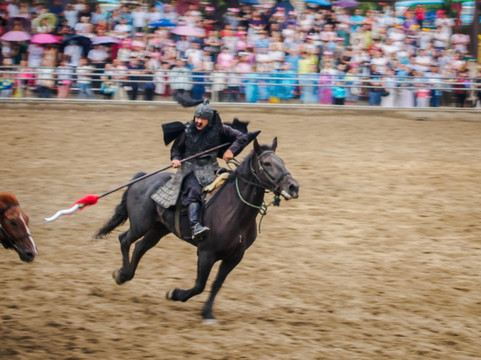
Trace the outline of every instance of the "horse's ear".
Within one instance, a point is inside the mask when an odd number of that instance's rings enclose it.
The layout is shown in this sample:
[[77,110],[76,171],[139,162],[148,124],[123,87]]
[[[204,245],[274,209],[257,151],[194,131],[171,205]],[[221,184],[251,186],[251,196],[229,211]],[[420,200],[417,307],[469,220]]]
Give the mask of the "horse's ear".
[[258,139],[254,139],[254,150],[256,154],[260,154],[261,152],[261,148],[257,140]]
[[275,137],[272,144],[272,151],[276,152],[275,151],[277,147],[277,137]]

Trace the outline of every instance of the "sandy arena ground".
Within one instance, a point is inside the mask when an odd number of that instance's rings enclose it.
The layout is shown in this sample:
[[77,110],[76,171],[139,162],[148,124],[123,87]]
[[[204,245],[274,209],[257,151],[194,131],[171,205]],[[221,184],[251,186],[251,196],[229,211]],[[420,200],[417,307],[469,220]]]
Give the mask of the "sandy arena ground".
[[46,224],[43,220],[88,193],[100,194],[124,183],[137,171],[150,172],[169,164],[168,148],[163,145],[160,124],[174,120],[189,121],[193,112],[176,106],[116,107],[37,105],[37,109],[1,104],[1,189],[14,192],[31,219],[31,226],[40,254],[32,264],[21,263],[17,255],[0,248],[0,320],[3,324],[0,342],[0,359],[103,359],[404,359],[481,359],[481,306],[481,185],[481,113],[467,112],[408,113],[325,110],[280,110],[220,108],[224,122],[236,117],[251,121],[250,129],[261,129],[260,143],[270,143],[275,135],[279,138],[278,153],[301,184],[300,198],[269,209],[257,240],[225,283],[213,308],[220,324],[213,326],[201,325],[200,311],[208,290],[184,304],[166,301],[163,294],[171,287],[190,287],[195,280],[196,249],[169,234],[143,258],[134,280],[118,287],[110,275],[122,263],[117,236],[125,226],[105,240],[93,240],[92,235],[110,217],[123,191],[108,196],[80,213]]

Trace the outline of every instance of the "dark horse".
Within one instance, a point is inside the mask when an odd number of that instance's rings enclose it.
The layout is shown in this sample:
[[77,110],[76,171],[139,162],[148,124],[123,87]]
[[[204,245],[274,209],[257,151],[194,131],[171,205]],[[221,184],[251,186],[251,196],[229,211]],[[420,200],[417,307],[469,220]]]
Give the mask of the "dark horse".
[[21,260],[27,262],[32,262],[38,253],[33,239],[28,226],[29,222],[29,218],[26,213],[22,210],[17,199],[14,194],[7,192],[0,192],[0,241],[3,246],[8,249],[12,249],[17,252]]
[[[184,235],[190,234],[187,217],[182,215],[176,226],[175,207],[164,210],[151,199],[151,195],[173,174],[163,173],[152,176],[131,185],[124,193],[121,202],[116,208],[114,215],[95,235],[99,238],[105,236],[128,219],[131,227],[119,236],[123,258],[123,266],[112,274],[115,280],[119,285],[133,278],[140,259],[149,249],[156,245],[163,236],[172,232],[198,248],[197,277],[195,284],[191,289],[171,289],[167,294],[167,299],[184,302],[203,291],[212,268],[217,261],[221,260],[217,276],[212,286],[211,293],[201,312],[204,321],[215,321],[212,308],[216,296],[227,276],[241,260],[246,250],[257,238],[256,216],[263,207],[265,190],[271,191],[277,196],[281,195],[287,200],[298,197],[299,184],[286,169],[283,160],[275,154],[278,139],[274,139],[272,146],[261,146],[254,140],[254,149],[229,177],[226,182],[206,205],[202,223],[211,229],[208,237],[200,241],[192,239]],[[131,244],[143,236],[136,244],[130,260],[129,251]],[[180,230],[181,234],[177,234],[176,227]]]

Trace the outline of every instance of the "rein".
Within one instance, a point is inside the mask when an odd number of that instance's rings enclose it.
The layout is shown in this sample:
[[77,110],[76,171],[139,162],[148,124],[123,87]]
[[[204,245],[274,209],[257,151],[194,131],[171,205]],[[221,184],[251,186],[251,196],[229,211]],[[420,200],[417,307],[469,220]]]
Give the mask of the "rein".
[[[261,225],[263,218],[267,213],[268,207],[272,205],[275,206],[280,206],[280,194],[276,193],[275,189],[275,185],[281,181],[285,176],[289,175],[289,172],[284,172],[277,181],[266,171],[264,169],[260,163],[260,158],[268,153],[273,153],[273,150],[266,150],[260,154],[257,158],[257,166],[259,169],[267,178],[271,183],[271,184],[264,182],[266,181],[261,180],[259,176],[252,165],[252,158],[249,164],[249,168],[251,173],[254,177],[257,182],[253,182],[248,180],[244,178],[239,175],[236,176],[235,181],[237,194],[241,201],[245,204],[251,207],[256,209],[261,216],[258,227],[259,233],[261,233]],[[240,191],[239,184],[239,179],[246,183],[260,188],[266,191],[270,191],[274,193],[274,198],[272,202],[267,204],[264,200],[260,206],[251,203],[246,200],[242,195]]]

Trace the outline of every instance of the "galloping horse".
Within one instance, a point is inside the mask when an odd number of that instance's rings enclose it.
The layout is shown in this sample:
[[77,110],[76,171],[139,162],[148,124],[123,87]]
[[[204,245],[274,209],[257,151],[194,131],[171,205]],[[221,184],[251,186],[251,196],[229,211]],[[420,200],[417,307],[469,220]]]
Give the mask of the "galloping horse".
[[[190,239],[190,230],[186,215],[176,218],[176,208],[163,209],[150,198],[159,186],[169,180],[172,174],[162,173],[145,179],[133,184],[124,192],[121,202],[116,208],[114,215],[96,234],[97,238],[104,237],[114,229],[129,219],[130,228],[119,236],[124,265],[112,274],[115,280],[119,285],[133,278],[140,259],[149,249],[156,245],[163,236],[172,233],[197,247],[198,260],[197,265],[197,278],[194,286],[190,289],[172,289],[167,292],[166,299],[184,302],[203,291],[212,268],[217,261],[221,260],[217,276],[212,286],[210,295],[202,310],[202,316],[205,322],[215,322],[212,308],[216,296],[227,276],[241,260],[246,250],[255,240],[257,236],[256,217],[260,210],[265,211],[264,195],[266,190],[272,191],[278,198],[281,194],[286,200],[298,197],[299,184],[286,169],[283,161],[275,152],[277,145],[277,137],[271,146],[261,146],[254,139],[254,149],[228,178],[225,184],[214,194],[212,199],[205,206],[203,224],[211,229],[209,236],[201,241]],[[130,245],[143,236],[136,244],[130,260]],[[144,175],[140,172],[134,178]]]
[[4,247],[8,249],[10,248],[16,251],[22,261],[29,262],[33,261],[38,252],[28,226],[29,222],[29,218],[21,208],[17,199],[14,194],[7,192],[0,192],[0,241]]

